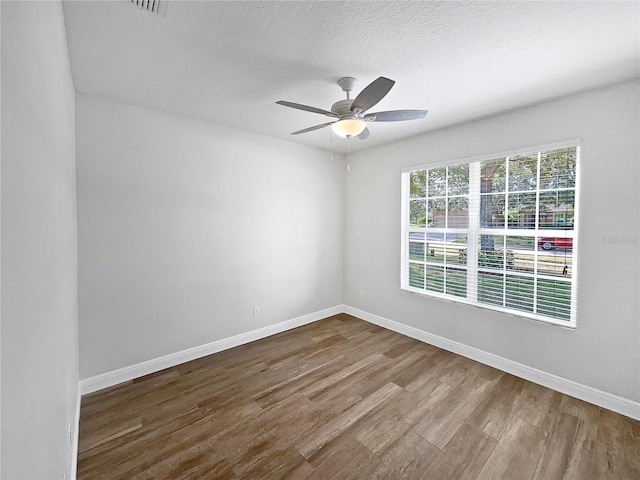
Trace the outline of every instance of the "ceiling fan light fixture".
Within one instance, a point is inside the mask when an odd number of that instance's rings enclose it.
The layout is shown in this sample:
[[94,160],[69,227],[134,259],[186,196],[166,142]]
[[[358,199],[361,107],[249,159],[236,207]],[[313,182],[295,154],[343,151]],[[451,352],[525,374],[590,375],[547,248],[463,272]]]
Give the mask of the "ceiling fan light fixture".
[[363,132],[366,128],[366,124],[363,120],[356,118],[346,118],[333,123],[331,125],[333,132],[341,137],[348,137],[357,136]]

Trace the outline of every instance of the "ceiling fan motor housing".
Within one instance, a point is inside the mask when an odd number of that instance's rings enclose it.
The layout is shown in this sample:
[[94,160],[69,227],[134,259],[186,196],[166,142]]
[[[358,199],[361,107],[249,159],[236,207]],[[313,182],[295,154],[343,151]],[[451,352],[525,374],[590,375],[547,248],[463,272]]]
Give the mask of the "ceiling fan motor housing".
[[354,99],[344,99],[346,100],[341,100],[333,104],[331,108],[331,111],[337,114],[342,118],[355,118],[356,116],[350,109]]

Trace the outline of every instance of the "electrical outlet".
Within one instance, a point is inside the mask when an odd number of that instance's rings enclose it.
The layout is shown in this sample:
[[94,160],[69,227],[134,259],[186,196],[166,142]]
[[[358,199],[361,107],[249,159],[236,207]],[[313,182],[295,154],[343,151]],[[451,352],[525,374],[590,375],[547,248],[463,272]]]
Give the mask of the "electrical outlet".
[[363,299],[364,301],[365,295],[364,291],[360,291],[359,293],[359,297],[362,301]]
[[258,306],[254,306],[253,309],[252,314],[253,312],[253,317],[255,317],[259,316],[260,312],[260,308]]

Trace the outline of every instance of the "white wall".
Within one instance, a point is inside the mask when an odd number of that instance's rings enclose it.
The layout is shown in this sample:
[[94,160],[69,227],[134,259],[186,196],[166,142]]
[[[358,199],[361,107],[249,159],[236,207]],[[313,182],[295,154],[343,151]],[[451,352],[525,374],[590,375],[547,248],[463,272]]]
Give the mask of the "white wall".
[[67,427],[74,426],[78,394],[77,311],[77,270],[74,93],[69,64],[62,7],[59,2],[2,2],[2,138],[1,233],[2,336],[1,357],[2,383],[2,456],[0,477],[4,479],[55,479],[70,478],[72,470],[72,455]]
[[[343,295],[343,213],[344,165],[342,157],[287,142],[191,120],[78,93],[77,110],[80,366],[83,379],[339,305]],[[252,306],[260,306],[260,316],[252,318]]]
[[[627,84],[558,100],[451,128],[383,147],[350,155],[351,170],[347,174],[345,200],[345,304],[380,316],[633,401],[640,401],[640,327],[639,304],[640,281],[639,92],[638,84]],[[577,328],[573,330],[495,312],[434,299],[400,291],[400,170],[406,166],[435,163],[576,138],[582,139],[581,189]],[[359,298],[359,291],[365,291],[365,300]]]

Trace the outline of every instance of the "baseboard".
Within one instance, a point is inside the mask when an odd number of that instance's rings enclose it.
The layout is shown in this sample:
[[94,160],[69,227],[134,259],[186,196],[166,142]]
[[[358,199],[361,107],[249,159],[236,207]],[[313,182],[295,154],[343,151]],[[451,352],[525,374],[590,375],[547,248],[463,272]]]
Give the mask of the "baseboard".
[[72,480],[76,480],[77,476],[77,463],[79,447],[79,427],[80,417],[81,395],[80,385],[78,385],[77,394],[75,413],[74,422],[72,433],[73,433],[72,438],[71,464],[70,479]]
[[251,342],[307,324],[344,312],[344,305],[339,305],[330,308],[315,312],[234,336],[191,348],[150,360],[85,379],[80,381],[80,393],[84,395],[106,388],[183,363]]
[[371,313],[345,305],[343,312],[377,325],[463,356],[557,391],[635,419],[640,420],[640,403],[627,399],[530,367],[476,348],[465,345]]
[[[161,357],[85,379],[80,381],[80,394],[84,395],[199,358],[251,342],[341,313],[346,313],[369,322],[493,367],[519,377],[632,418],[640,420],[640,403],[575,382],[493,354],[386,318],[346,305],[340,305],[255,330],[195,347]],[[74,449],[77,453],[77,425]],[[77,421],[79,417],[79,400],[78,405]]]

